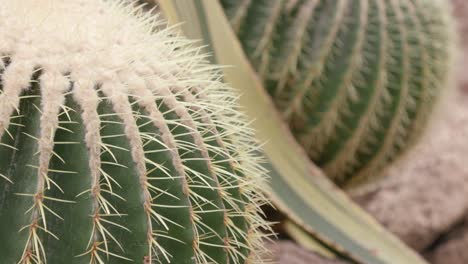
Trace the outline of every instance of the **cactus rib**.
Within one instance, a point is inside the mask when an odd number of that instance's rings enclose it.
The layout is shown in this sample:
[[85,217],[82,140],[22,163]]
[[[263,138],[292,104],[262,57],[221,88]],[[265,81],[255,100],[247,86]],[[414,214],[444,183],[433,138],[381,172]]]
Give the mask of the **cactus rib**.
[[226,14],[228,17],[235,31],[238,32],[240,27],[240,23],[244,18],[247,13],[248,8],[253,0],[240,0],[242,1],[237,0],[229,1],[231,0],[227,0],[222,2],[226,10]]
[[258,0],[252,2],[244,19],[244,22],[241,26],[239,33],[246,41],[243,43],[244,49],[248,55],[248,56],[252,58],[252,63],[258,67],[260,75],[264,72],[269,60],[268,51],[271,45],[270,40],[275,31],[275,21],[279,18],[283,5],[283,1],[278,1]]
[[[353,167],[360,164],[356,157],[348,155],[348,153],[364,152],[367,145],[365,141],[370,141],[374,140],[373,131],[378,131],[381,127],[381,122],[379,118],[383,113],[391,98],[388,90],[386,70],[388,66],[387,51],[388,53],[387,28],[387,24],[385,12],[385,5],[384,1],[376,1],[370,4],[370,23],[366,36],[366,43],[363,50],[363,66],[368,70],[363,70],[363,75],[360,81],[356,85],[356,100],[352,101],[347,108],[348,113],[345,118],[345,127],[353,128],[355,130],[347,131],[338,130],[336,139],[329,141],[325,148],[328,151],[324,151],[317,163],[321,165],[327,174],[343,176],[349,174]],[[364,79],[371,80],[372,89],[365,93],[367,86],[362,80]],[[335,181],[339,181],[342,179],[336,178]],[[369,65],[375,65],[378,67],[372,67]]]
[[272,56],[272,60],[268,70],[269,80],[274,79],[276,87],[274,87],[276,93],[280,93],[288,80],[288,75],[290,72],[293,76],[297,75],[297,61],[299,60],[299,56],[302,51],[302,47],[307,37],[307,32],[309,24],[314,23],[314,12],[317,12],[318,2],[317,0],[308,0],[303,9],[299,9],[293,17],[288,13],[284,14],[286,22],[283,30],[277,34],[276,38],[278,43],[273,43],[276,48],[272,49],[272,52],[280,55],[276,57]]
[[[312,125],[304,127],[303,129],[297,131],[299,135],[306,142],[315,142],[315,144],[308,143],[308,149],[313,157],[318,158],[316,153],[321,153],[328,141],[332,138],[336,137],[336,128],[343,125],[343,114],[350,111],[348,104],[349,100],[354,101],[358,100],[356,88],[357,83],[361,81],[360,71],[364,64],[363,48],[364,48],[366,28],[369,14],[368,9],[368,0],[356,1],[355,7],[357,14],[353,12],[349,14],[349,21],[355,18],[358,20],[349,25],[353,28],[355,36],[349,41],[352,41],[351,50],[346,50],[344,45],[348,42],[343,39],[343,43],[338,48],[343,51],[337,56],[347,56],[346,53],[350,54],[347,61],[330,66],[331,71],[341,72],[341,75],[337,75],[317,82],[317,89],[323,93],[319,96],[317,109],[320,114],[314,115],[308,115],[306,119],[311,120]],[[334,86],[335,78],[340,78],[341,82]],[[335,96],[329,96],[335,91]],[[344,66],[344,70],[340,68]],[[319,138],[323,140],[316,140]]]
[[[388,4],[389,12],[392,12],[391,21],[394,20],[395,31],[400,33],[393,33],[393,35],[399,35],[398,39],[394,40],[401,43],[398,51],[393,52],[394,56],[392,59],[395,61],[401,60],[401,68],[400,73],[396,72],[389,72],[395,76],[400,76],[399,81],[394,80],[395,83],[400,83],[400,90],[398,96],[393,96],[392,109],[395,109],[390,113],[392,116],[384,136],[382,145],[373,158],[354,178],[349,184],[355,184],[365,180],[371,176],[366,170],[373,168],[369,171],[375,171],[382,168],[383,165],[388,162],[392,155],[396,155],[398,146],[397,141],[402,139],[405,135],[409,121],[409,112],[413,110],[414,101],[411,96],[417,94],[418,89],[414,89],[410,94],[410,73],[412,70],[410,67],[410,56],[399,56],[398,52],[405,54],[411,54],[410,47],[408,44],[408,33],[404,23],[405,20],[398,1],[390,0]],[[398,87],[389,87],[393,90],[398,90]],[[420,62],[412,61],[413,65]],[[390,80],[390,86],[394,86]],[[396,57],[401,57],[401,59],[396,59]]]
[[[344,20],[346,11],[349,4],[346,0],[337,0],[336,3],[332,2],[322,2],[326,15],[319,17],[316,30],[309,41],[304,43],[304,52],[299,59],[299,65],[303,65],[301,70],[300,81],[296,88],[292,88],[293,92],[289,93],[289,89],[278,90],[273,93],[276,97],[283,115],[287,117],[295,115],[301,117],[303,114],[302,101],[310,86],[313,80],[322,74],[327,59],[331,56],[334,43],[337,39],[340,31],[345,24]],[[289,98],[288,93],[293,97],[284,101],[282,98]],[[327,19],[331,18],[331,22]],[[322,38],[321,34],[325,35]]]

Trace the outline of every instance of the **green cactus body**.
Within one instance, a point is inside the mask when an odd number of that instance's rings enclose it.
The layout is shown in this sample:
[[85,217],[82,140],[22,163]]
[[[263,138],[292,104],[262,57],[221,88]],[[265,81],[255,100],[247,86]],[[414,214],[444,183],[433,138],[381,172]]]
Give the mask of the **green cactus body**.
[[437,99],[448,84],[453,56],[454,42],[448,2],[439,0],[329,0],[242,1],[220,0],[248,56],[264,83],[265,87],[296,138],[316,164],[323,168],[326,174],[340,186],[351,187],[369,180],[416,141],[426,124]]
[[0,78],[0,235],[2,242],[0,253],[2,263],[151,263],[262,263],[260,256],[263,252],[261,242],[269,228],[257,212],[266,201],[261,192],[264,187],[264,172],[254,154],[257,145],[243,115],[236,110],[235,92],[221,83],[218,69],[207,64],[198,48],[171,29],[161,29],[164,23],[124,1],[87,0],[65,1],[5,0],[0,9]]

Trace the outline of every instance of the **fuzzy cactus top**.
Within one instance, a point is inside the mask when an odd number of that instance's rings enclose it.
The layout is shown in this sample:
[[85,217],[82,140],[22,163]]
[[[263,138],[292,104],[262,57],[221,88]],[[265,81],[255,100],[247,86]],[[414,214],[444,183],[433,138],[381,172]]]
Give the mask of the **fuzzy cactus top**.
[[198,47],[155,17],[126,1],[88,0],[3,0],[0,6],[0,220],[0,255],[3,263],[130,263],[230,263],[260,263],[262,227],[269,229],[259,214],[259,208],[266,200],[260,191],[264,188],[264,173],[254,152],[258,149],[245,118],[237,109],[234,90],[221,83],[218,68],[206,63]]

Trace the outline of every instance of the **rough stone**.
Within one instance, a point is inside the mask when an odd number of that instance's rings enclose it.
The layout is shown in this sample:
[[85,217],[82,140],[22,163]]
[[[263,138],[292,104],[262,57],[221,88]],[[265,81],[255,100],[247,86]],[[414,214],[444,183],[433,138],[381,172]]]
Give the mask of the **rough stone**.
[[450,231],[448,235],[445,236],[435,249],[431,250],[427,255],[429,260],[434,264],[444,264],[448,263],[453,264],[464,264],[468,263],[468,217],[462,224]]
[[271,259],[272,263],[279,264],[344,264],[348,263],[340,260],[332,259],[328,259],[320,256],[314,253],[303,248],[292,242],[288,241],[278,241],[271,244],[269,248],[271,249],[272,253]]

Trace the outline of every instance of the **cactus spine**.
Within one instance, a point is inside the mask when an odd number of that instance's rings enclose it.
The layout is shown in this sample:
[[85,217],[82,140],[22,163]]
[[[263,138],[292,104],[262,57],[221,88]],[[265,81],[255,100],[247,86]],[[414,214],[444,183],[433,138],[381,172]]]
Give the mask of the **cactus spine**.
[[226,13],[243,46],[246,53],[280,112],[288,124],[292,132],[314,162],[322,168],[338,185],[350,187],[368,180],[415,142],[425,125],[437,99],[449,81],[454,45],[451,19],[447,1],[437,0],[327,0],[243,1],[221,0]]
[[243,115],[237,111],[236,94],[220,82],[219,70],[205,62],[199,48],[169,28],[163,29],[163,22],[125,1],[88,0],[68,1],[5,0],[0,9],[0,70],[0,236],[2,240],[0,255],[3,263],[144,263],[261,263],[263,231],[270,229],[259,214],[259,208],[266,200],[260,191],[264,186],[264,173],[255,154],[257,145]]

